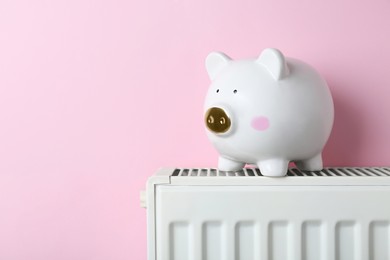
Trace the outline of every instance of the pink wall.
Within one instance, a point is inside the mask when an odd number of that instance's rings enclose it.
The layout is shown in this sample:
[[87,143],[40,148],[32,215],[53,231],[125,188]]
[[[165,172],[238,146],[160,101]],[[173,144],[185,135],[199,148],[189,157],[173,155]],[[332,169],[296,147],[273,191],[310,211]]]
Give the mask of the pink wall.
[[236,58],[255,56],[265,47],[277,47],[287,55],[304,60],[316,67],[328,81],[335,99],[336,119],[333,133],[325,151],[324,160],[327,165],[390,165],[390,159],[390,75],[390,0],[295,1],[215,0],[136,1],[114,0],[110,1],[76,0],[49,1],[45,0],[2,0],[0,7],[0,259],[95,259],[146,259],[145,210],[140,208],[138,195],[148,176],[161,166],[215,166],[217,155],[204,134],[202,110],[203,100],[209,82],[204,66],[204,58],[211,50],[221,50]]

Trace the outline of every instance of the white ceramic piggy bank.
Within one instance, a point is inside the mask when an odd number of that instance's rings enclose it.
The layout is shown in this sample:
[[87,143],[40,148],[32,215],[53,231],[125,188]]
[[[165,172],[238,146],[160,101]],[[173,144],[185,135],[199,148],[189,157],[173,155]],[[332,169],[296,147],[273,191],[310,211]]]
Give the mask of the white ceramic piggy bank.
[[312,67],[298,60],[285,57],[279,50],[270,48],[264,50],[257,59],[238,60],[234,61],[224,54],[217,52],[210,53],[206,60],[206,68],[212,82],[205,101],[205,120],[207,135],[220,154],[218,168],[224,171],[236,171],[241,169],[247,164],[254,164],[258,166],[262,174],[266,176],[283,176],[287,173],[289,162],[294,161],[299,169],[313,171],[322,169],[322,150],[329,137],[333,125],[334,111],[332,96],[326,83]]

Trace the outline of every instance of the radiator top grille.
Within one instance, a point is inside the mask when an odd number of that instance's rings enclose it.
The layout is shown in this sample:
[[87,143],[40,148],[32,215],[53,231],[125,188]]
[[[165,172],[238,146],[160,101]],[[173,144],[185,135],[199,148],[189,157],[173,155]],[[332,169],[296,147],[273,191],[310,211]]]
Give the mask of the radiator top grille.
[[[390,168],[386,167],[331,167],[322,169],[321,171],[304,171],[297,168],[289,168],[286,176],[295,177],[322,177],[326,176],[333,177],[386,177],[390,176]],[[219,171],[218,169],[210,168],[178,168],[173,171],[171,176],[186,177],[248,177],[263,176],[258,168],[245,168],[241,170],[237,171]]]

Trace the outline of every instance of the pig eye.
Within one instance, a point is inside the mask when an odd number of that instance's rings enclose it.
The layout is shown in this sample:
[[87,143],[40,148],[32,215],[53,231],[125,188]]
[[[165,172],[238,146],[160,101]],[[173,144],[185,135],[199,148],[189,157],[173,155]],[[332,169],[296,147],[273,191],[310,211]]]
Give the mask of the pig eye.
[[218,90],[217,88],[216,93],[219,93],[219,89]]
[[235,95],[237,93],[237,89],[236,88],[233,92]]

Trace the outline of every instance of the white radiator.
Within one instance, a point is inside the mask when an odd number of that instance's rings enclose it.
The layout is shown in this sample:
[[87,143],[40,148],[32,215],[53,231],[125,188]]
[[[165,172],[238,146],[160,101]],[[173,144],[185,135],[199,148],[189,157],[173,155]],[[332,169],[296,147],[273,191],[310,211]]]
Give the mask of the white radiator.
[[146,192],[141,194],[141,204],[147,208],[148,250],[148,260],[378,260],[390,260],[390,168],[329,168],[315,172],[305,172],[292,168],[286,177],[278,178],[263,177],[258,169],[246,169],[236,172],[224,172],[213,169],[162,169],[149,179]]

